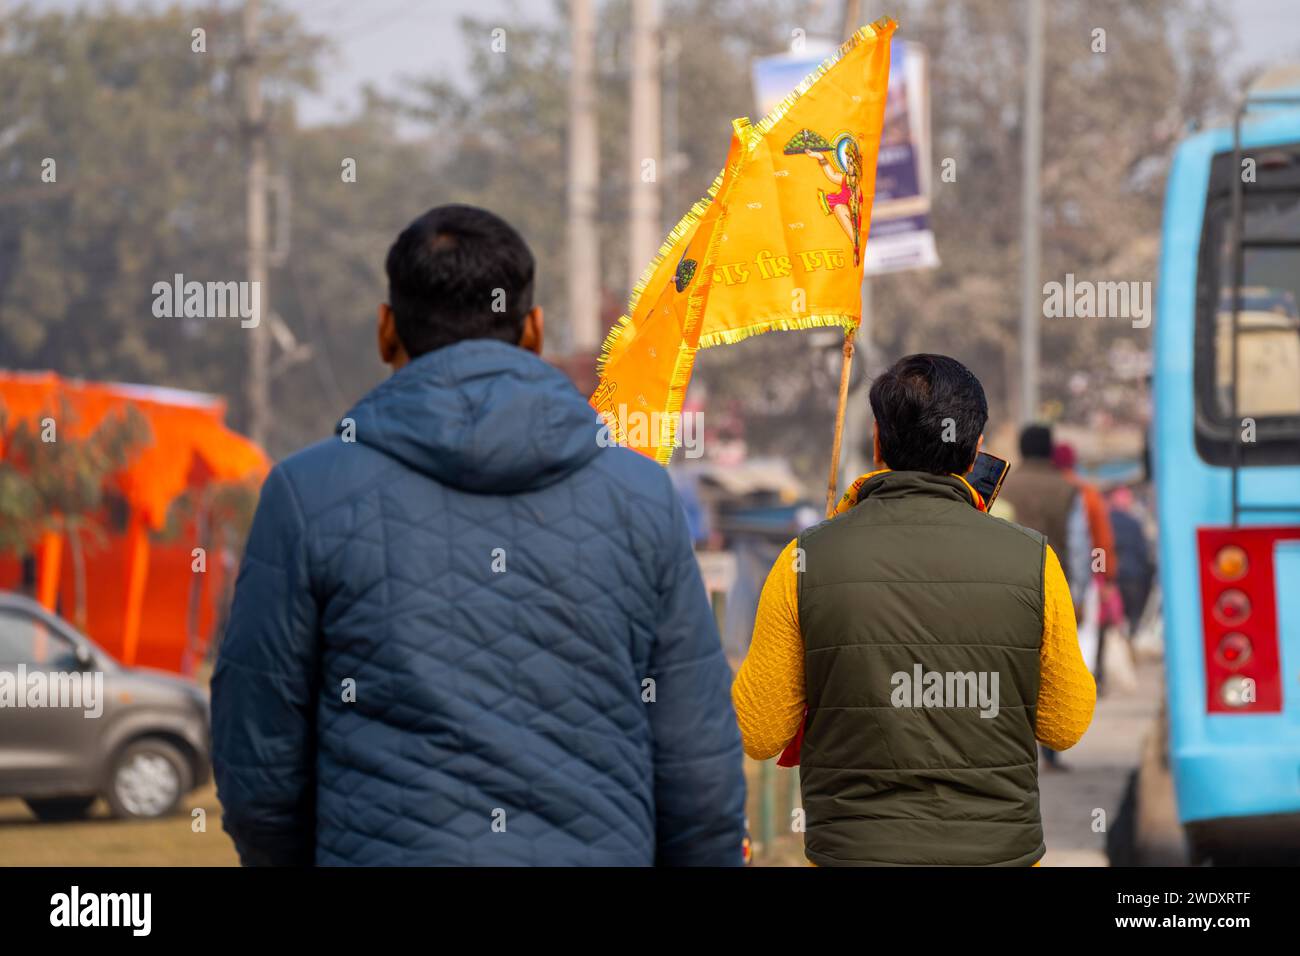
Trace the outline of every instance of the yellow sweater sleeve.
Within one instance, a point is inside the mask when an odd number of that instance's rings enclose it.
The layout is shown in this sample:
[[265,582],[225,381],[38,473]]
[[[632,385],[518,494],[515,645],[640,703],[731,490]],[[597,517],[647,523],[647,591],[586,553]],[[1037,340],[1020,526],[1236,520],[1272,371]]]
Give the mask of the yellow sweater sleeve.
[[805,705],[804,651],[798,613],[797,538],[787,545],[771,569],[760,596],[750,649],[733,683],[732,698],[746,753],[754,759],[765,760],[778,755],[795,736],[803,718]]
[[1056,554],[1048,546],[1044,566],[1044,599],[1043,634],[1040,652],[1040,685],[1035,729],[1038,740],[1054,750],[1065,750],[1076,744],[1090,725],[1096,701],[1095,681],[1084,663],[1078,641],[1076,620],[1069,587]]

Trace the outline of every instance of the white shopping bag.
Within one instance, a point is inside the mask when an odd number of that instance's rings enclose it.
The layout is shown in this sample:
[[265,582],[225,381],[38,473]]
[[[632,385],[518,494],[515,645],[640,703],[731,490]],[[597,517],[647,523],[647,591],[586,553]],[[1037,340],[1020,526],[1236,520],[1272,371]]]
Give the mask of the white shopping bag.
[[1135,691],[1138,686],[1138,678],[1133,655],[1129,641],[1121,628],[1109,627],[1106,632],[1103,648],[1104,666],[1103,670],[1108,687],[1128,693]]
[[1099,642],[1099,593],[1095,581],[1090,581],[1086,588],[1082,606],[1081,617],[1078,623],[1078,640],[1083,659],[1090,672],[1095,675]]

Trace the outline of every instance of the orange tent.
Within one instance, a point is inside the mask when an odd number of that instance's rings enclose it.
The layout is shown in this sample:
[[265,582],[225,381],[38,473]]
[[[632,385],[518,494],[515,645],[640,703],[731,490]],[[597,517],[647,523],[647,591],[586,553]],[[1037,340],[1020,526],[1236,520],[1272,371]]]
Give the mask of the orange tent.
[[[148,421],[152,439],[111,482],[128,507],[125,528],[109,534],[108,547],[87,554],[87,628],[94,639],[126,664],[142,663],[187,672],[195,662],[186,655],[193,597],[197,590],[199,622],[203,645],[211,631],[214,597],[222,570],[219,560],[208,565],[197,589],[193,588],[192,553],[199,531],[191,525],[176,542],[151,544],[148,532],[164,527],[171,504],[186,491],[213,482],[237,481],[264,477],[270,463],[262,449],[224,426],[225,401],[213,395],[147,386],[67,380],[52,373],[0,372],[0,398],[10,430],[20,421],[36,422],[69,407],[74,420],[58,423],[59,434],[82,437],[93,432],[107,416],[120,414],[131,405]],[[61,598],[71,607],[73,581],[62,559],[62,537],[47,533],[37,553],[37,599],[53,611]],[[0,558],[0,587],[14,587],[21,573],[17,560]],[[4,454],[5,435],[0,435],[0,458]]]

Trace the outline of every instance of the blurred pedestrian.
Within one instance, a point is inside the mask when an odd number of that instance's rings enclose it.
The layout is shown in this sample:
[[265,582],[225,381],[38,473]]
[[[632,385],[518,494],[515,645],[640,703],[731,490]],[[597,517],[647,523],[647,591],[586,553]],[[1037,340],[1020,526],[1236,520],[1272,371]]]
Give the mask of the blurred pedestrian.
[[772,567],[761,595],[751,648],[734,682],[733,697],[747,752],[760,761],[777,755],[802,733],[799,753],[807,857],[816,865],[1032,865],[1044,854],[1035,738],[1062,750],[1078,742],[1091,720],[1095,686],[1079,652],[1071,594],[1057,556],[1042,535],[992,517],[966,479],[983,438],[988,408],[981,384],[965,366],[945,355],[907,355],[875,380],[870,390],[876,470],[854,481],[834,516],[790,542]]
[[[1053,462],[1054,443],[1051,426],[1043,424],[1030,424],[1022,429],[1019,439],[1020,462],[1011,469],[1004,483],[1001,495],[1014,509],[1017,523],[1041,533],[1059,556],[1072,600],[1072,617],[1076,618],[1083,605],[1082,599],[1088,577],[1092,543],[1078,489]],[[1043,760],[1049,769],[1064,769],[1055,749],[1045,744],[1042,749]]]
[[1086,537],[1076,532],[1076,539],[1088,541],[1087,549],[1074,560],[1075,576],[1083,587],[1100,577],[1104,581],[1115,580],[1119,558],[1114,545],[1114,537],[1106,501],[1099,489],[1080,475],[1077,469],[1077,455],[1072,445],[1064,442],[1053,446],[1052,462],[1078,492],[1071,520],[1083,519],[1086,523]]
[[1053,440],[1050,425],[1032,424],[1022,429],[1019,440],[1020,462],[1010,469],[1000,496],[1014,508],[1017,523],[1042,533],[1059,557],[1073,595],[1075,593],[1078,564],[1077,551],[1086,556],[1090,553],[1090,541],[1085,534],[1082,538],[1069,532],[1070,520],[1078,503],[1078,490],[1052,462]]
[[684,512],[665,470],[649,459],[603,440],[597,415],[561,372],[541,360],[543,312],[533,301],[534,258],[518,233],[494,214],[468,206],[442,206],[422,215],[400,234],[387,255],[388,299],[378,310],[378,353],[395,371],[343,417],[338,433],[275,466],[262,489],[213,683],[214,766],[225,826],[245,864],[481,865],[742,864],[745,792],[740,739],[728,694],[730,674],[694,556]]
[[1119,559],[1117,583],[1122,599],[1129,638],[1135,635],[1150,594],[1155,574],[1152,552],[1140,519],[1135,513],[1136,503],[1131,489],[1122,485],[1112,491],[1109,498],[1111,523],[1114,530],[1115,544]]
[[1120,596],[1114,584],[1121,559],[1115,547],[1114,536],[1106,501],[1100,490],[1077,472],[1077,456],[1073,447],[1067,443],[1059,443],[1053,447],[1053,463],[1079,492],[1071,519],[1075,540],[1088,540],[1087,548],[1074,557],[1073,580],[1080,582],[1075,594],[1081,627],[1096,635],[1096,644],[1091,666],[1100,694],[1105,688],[1105,667],[1106,641],[1109,632],[1124,623]]

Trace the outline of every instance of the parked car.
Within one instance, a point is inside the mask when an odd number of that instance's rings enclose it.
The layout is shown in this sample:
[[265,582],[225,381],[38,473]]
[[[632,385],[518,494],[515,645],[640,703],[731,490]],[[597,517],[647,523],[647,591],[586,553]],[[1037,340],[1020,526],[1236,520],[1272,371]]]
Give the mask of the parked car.
[[0,796],[21,797],[41,820],[66,820],[84,817],[98,796],[103,796],[115,816],[125,818],[158,818],[172,813],[186,793],[207,781],[210,773],[210,723],[207,691],[178,676],[122,665],[70,625],[29,599],[0,591]]

